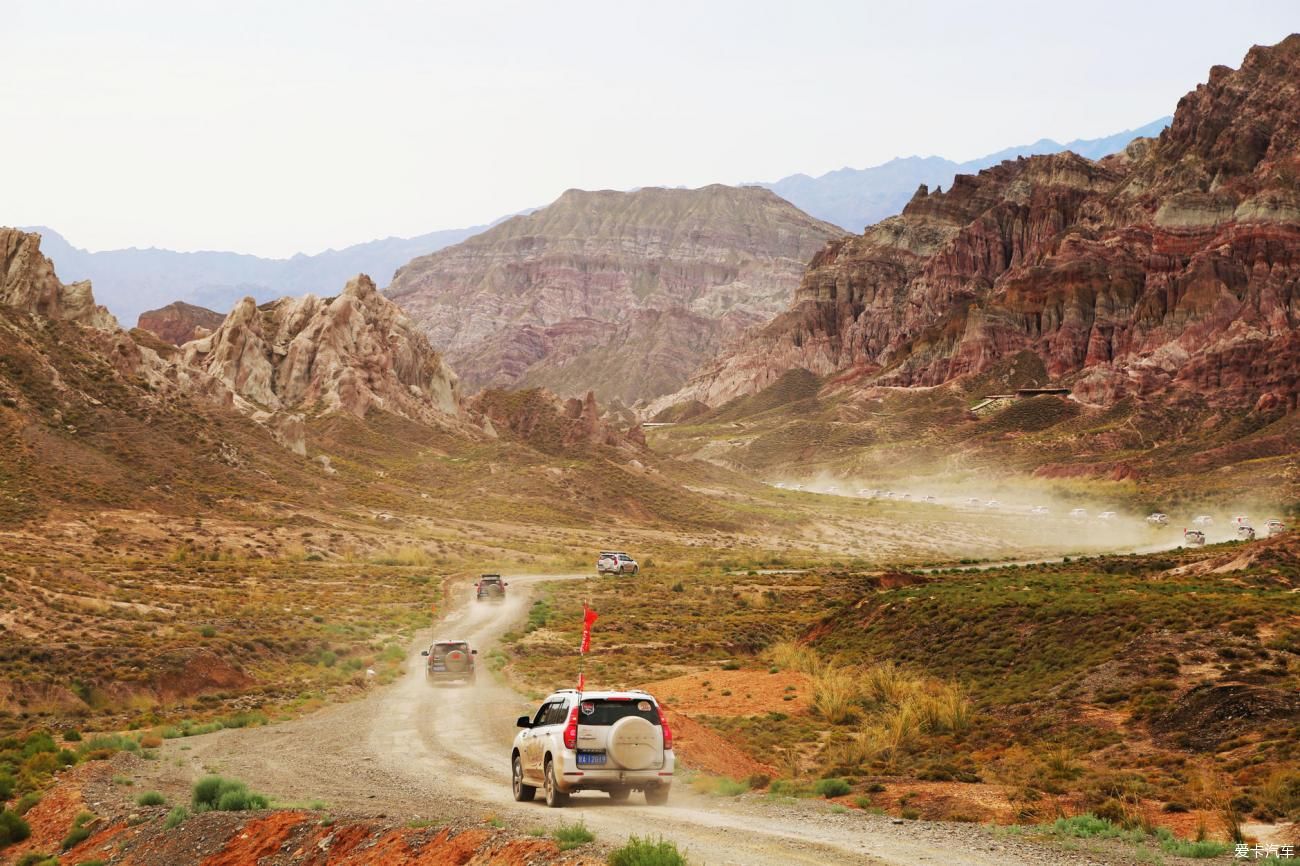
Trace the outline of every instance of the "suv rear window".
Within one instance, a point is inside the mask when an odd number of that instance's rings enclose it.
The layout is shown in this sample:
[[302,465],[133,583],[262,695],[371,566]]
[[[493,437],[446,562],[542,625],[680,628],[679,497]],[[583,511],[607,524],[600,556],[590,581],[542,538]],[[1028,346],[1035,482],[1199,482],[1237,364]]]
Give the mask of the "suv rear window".
[[609,726],[627,716],[638,716],[659,726],[660,720],[655,706],[652,701],[643,698],[628,700],[586,699],[582,701],[578,720],[582,725]]
[[457,642],[455,643],[439,643],[434,645],[433,654],[440,657],[452,651],[458,650],[462,652],[468,652],[468,645],[463,642]]

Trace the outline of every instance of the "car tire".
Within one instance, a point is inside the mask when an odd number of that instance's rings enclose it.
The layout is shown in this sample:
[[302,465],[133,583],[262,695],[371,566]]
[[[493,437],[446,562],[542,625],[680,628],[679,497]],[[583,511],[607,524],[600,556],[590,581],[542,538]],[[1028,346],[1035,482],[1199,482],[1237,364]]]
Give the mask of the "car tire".
[[609,789],[608,793],[611,801],[617,803],[622,803],[627,802],[630,796],[630,790],[626,788]]
[[670,789],[668,785],[659,785],[653,787],[647,788],[644,793],[646,804],[652,806],[661,806],[667,803]]
[[545,762],[544,773],[544,789],[546,805],[552,808],[559,808],[567,805],[569,795],[560,790],[555,775],[553,760],[548,756]]
[[522,762],[520,757],[517,753],[512,760],[512,790],[514,800],[518,802],[533,802],[536,792],[536,787],[524,783],[523,778]]
[[634,566],[632,572],[633,575],[635,576],[639,574],[639,566]]

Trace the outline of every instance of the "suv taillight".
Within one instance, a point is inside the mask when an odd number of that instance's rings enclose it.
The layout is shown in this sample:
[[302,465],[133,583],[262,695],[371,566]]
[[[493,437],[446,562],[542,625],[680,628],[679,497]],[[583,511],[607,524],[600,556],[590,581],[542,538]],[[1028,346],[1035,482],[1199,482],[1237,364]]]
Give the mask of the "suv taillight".
[[671,750],[673,747],[673,737],[671,728],[661,705],[656,706],[660,722],[663,736],[663,746],[665,750]]
[[570,712],[563,736],[564,747],[571,750],[576,749],[577,744],[578,722],[579,707],[575,705]]

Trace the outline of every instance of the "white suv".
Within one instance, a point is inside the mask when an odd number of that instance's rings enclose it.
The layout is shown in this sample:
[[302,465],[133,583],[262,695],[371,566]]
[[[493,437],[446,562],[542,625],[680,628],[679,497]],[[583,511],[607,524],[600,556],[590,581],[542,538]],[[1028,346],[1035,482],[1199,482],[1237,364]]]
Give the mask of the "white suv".
[[601,551],[596,564],[597,571],[599,575],[612,574],[630,574],[635,575],[639,573],[639,564],[630,556],[624,552]]
[[517,722],[519,729],[512,748],[512,786],[515,801],[531,801],[539,787],[543,789],[547,806],[560,807],[577,791],[598,790],[607,792],[614,802],[625,802],[633,790],[642,790],[648,805],[666,804],[674,772],[672,733],[662,710],[653,697],[642,691],[583,691],[563,689],[548,696],[533,717],[521,716]]

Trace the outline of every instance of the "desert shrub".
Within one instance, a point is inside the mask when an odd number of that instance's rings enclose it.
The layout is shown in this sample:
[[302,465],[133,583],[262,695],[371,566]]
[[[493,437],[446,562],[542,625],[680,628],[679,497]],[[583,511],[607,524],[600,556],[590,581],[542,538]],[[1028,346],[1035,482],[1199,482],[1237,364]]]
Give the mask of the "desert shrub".
[[137,806],[157,806],[164,805],[166,801],[164,796],[160,792],[154,791],[148,791],[140,794],[136,799]]
[[719,795],[733,797],[744,793],[749,789],[749,785],[743,781],[738,781],[727,778],[721,778],[717,782],[713,792]]
[[0,813],[0,850],[12,844],[26,840],[30,835],[30,828],[26,821],[19,815],[4,808]]
[[1279,771],[1273,772],[1260,788],[1256,813],[1267,820],[1277,820],[1295,815],[1300,817],[1300,772]]
[[1053,835],[1078,838],[1114,838],[1122,835],[1122,829],[1110,820],[1093,814],[1085,814],[1070,817],[1057,819],[1049,828]]
[[631,835],[625,845],[611,852],[607,859],[608,866],[688,866],[688,861],[675,844],[662,838],[656,841]]
[[812,707],[827,721],[833,724],[840,724],[851,720],[856,716],[859,691],[856,677],[851,669],[836,669],[825,667],[813,676],[812,687]]
[[847,795],[851,791],[851,787],[844,779],[836,778],[819,779],[813,786],[813,791],[818,795],[828,799],[835,797]]
[[67,742],[79,742],[82,740],[82,736],[78,730],[74,729],[69,729],[63,733],[63,739]]
[[1229,844],[1210,840],[1201,840],[1191,841],[1176,838],[1171,831],[1165,828],[1157,828],[1154,832],[1162,850],[1166,853],[1176,856],[1197,859],[1214,858],[1233,850],[1233,846]]
[[241,811],[266,808],[270,803],[265,796],[249,791],[245,783],[217,776],[206,776],[194,784],[192,792],[192,806],[195,812],[214,811]]
[[74,827],[63,839],[61,845],[62,850],[66,851],[74,847],[87,839],[91,834],[91,830],[86,827]]
[[772,645],[767,652],[769,658],[777,667],[810,675],[816,675],[822,668],[822,662],[816,651],[811,648],[790,640],[785,640]]
[[762,789],[767,787],[771,783],[771,778],[767,774],[759,773],[749,775],[745,782],[750,789]]
[[907,675],[890,660],[872,665],[865,670],[863,676],[863,691],[867,698],[877,703],[895,705],[900,705],[914,689],[913,679]]
[[58,856],[35,852],[28,852],[16,861],[15,866],[59,866]]
[[792,779],[778,779],[771,782],[768,789],[769,793],[774,796],[785,796],[794,797],[805,796],[808,792],[807,787]]
[[6,801],[12,796],[16,783],[13,777],[6,773],[0,772],[0,801]]
[[582,821],[576,823],[558,826],[551,834],[561,851],[567,851],[585,844],[594,840],[594,836]]
[[23,758],[30,758],[43,753],[56,753],[59,749],[53,738],[47,732],[37,732],[28,736],[23,743],[21,754]]
[[12,810],[17,814],[21,816],[26,814],[27,812],[41,801],[42,797],[39,792],[28,792],[18,799]]
[[182,806],[175,806],[169,813],[164,821],[163,826],[165,830],[171,830],[183,823],[189,814],[187,809]]

